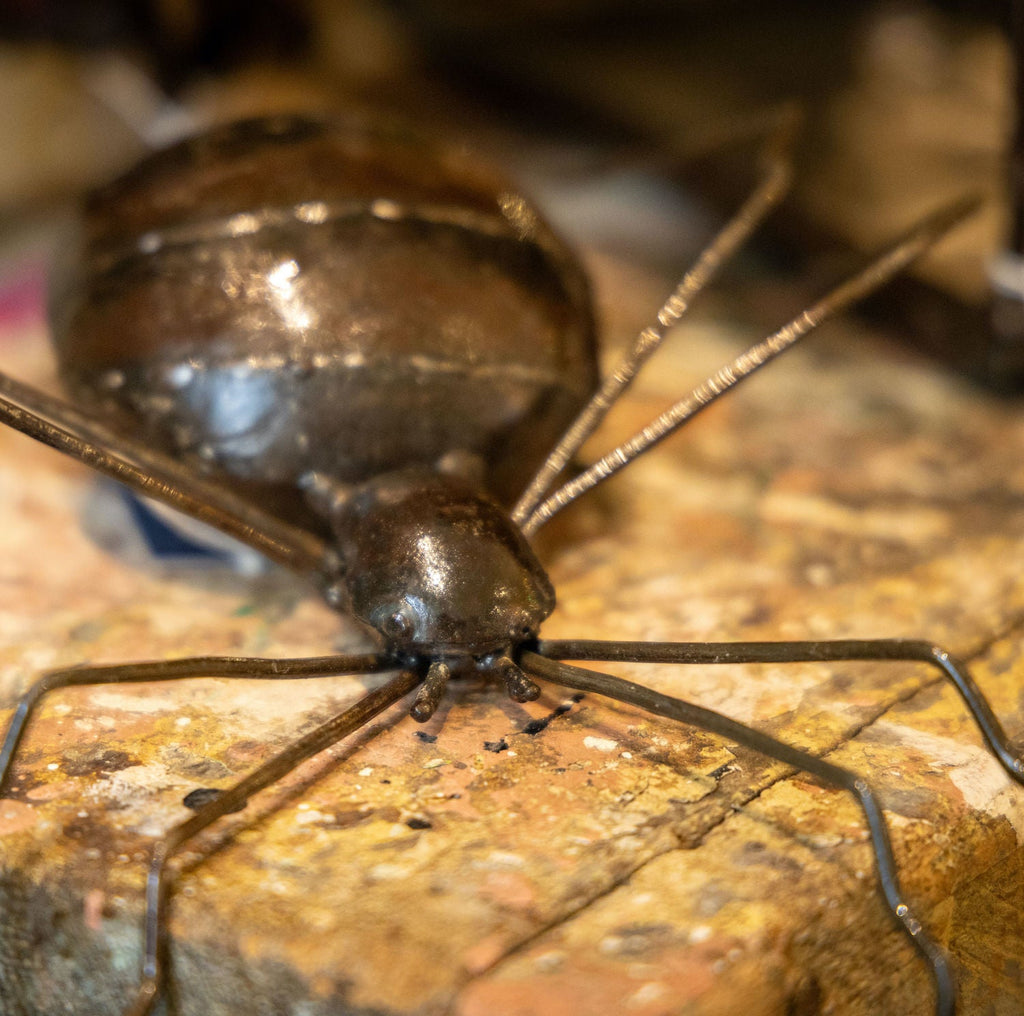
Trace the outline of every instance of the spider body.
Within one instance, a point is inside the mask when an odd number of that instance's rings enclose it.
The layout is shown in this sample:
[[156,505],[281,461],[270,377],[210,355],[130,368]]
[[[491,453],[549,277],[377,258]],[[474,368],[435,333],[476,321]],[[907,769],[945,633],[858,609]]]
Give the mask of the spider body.
[[128,429],[187,459],[202,473],[244,484],[253,498],[295,512],[295,484],[313,472],[347,484],[411,466],[430,468],[449,455],[474,460],[488,489],[508,503],[519,491],[597,384],[594,332],[586,280],[574,256],[512,184],[457,148],[424,143],[382,126],[281,117],[226,126],[156,154],[87,200],[79,247],[52,299],[60,374],[77,403],[119,416]]

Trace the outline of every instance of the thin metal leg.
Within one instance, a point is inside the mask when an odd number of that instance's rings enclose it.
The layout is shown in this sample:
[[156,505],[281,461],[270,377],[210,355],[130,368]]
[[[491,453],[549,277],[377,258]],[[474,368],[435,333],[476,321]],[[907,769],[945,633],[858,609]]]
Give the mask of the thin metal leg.
[[185,821],[173,827],[154,845],[147,880],[144,947],[141,981],[136,997],[125,1011],[125,1016],[146,1016],[161,993],[165,976],[166,930],[166,910],[171,887],[166,864],[181,847],[224,815],[239,809],[254,794],[278,781],[302,763],[363,726],[415,688],[423,678],[417,673],[404,671],[386,684],[367,695],[352,707],[315,729],[233,786],[225,790]]
[[616,662],[691,664],[726,664],[861,661],[910,661],[926,663],[936,667],[955,687],[990,748],[1009,775],[1019,783],[1024,784],[1024,762],[1011,746],[1003,727],[964,664],[940,646],[926,640],[906,639],[863,639],[852,640],[701,643],[582,640],[553,640],[540,642],[537,651],[548,658]]
[[288,568],[330,582],[336,579],[336,560],[327,543],[315,534],[286,522],[219,483],[200,477],[190,467],[140,440],[115,432],[104,421],[89,416],[74,406],[0,373],[0,421],[82,462],[97,471],[225,532]]
[[742,206],[707,246],[656,315],[655,322],[643,330],[626,356],[608,376],[587,405],[570,426],[521,495],[511,514],[513,521],[522,526],[588,437],[596,430],[611,408],[630,385],[644,364],[661,345],[669,329],[679,321],[688,310],[694,298],[701,292],[788,190],[792,172],[788,141],[793,129],[793,122],[787,119],[773,137],[762,156],[764,163],[758,185]]
[[[948,959],[943,951],[927,934],[904,900],[896,873],[896,865],[885,818],[868,784],[854,773],[795,748],[715,712],[657,692],[627,680],[566,664],[527,650],[519,662],[531,674],[566,687],[599,694],[714,733],[810,774],[831,785],[847,790],[856,798],[867,820],[881,891],[889,909],[930,967],[936,992],[935,1016],[952,1016],[955,1009],[955,989]],[[603,645],[581,641],[577,643],[542,643],[542,649]],[[630,643],[603,643],[616,648]],[[738,644],[746,649],[755,644]],[[654,643],[655,650],[662,644]]]
[[559,486],[531,510],[520,526],[528,537],[549,519],[591,488],[615,475],[735,386],[753,374],[827,320],[844,311],[898,274],[949,230],[977,208],[978,200],[970,199],[957,202],[924,219],[856,274],[840,284],[782,328],[755,345],[712,375],[629,439],[602,457],[577,476]]
[[217,677],[259,679],[287,679],[345,674],[381,672],[398,666],[388,654],[374,653],[303,658],[276,659],[237,657],[198,657],[117,665],[73,667],[46,673],[31,686],[18,703],[0,747],[0,794],[6,789],[11,765],[26,727],[40,700],[49,692],[66,687],[103,684],[143,683],[201,677]]

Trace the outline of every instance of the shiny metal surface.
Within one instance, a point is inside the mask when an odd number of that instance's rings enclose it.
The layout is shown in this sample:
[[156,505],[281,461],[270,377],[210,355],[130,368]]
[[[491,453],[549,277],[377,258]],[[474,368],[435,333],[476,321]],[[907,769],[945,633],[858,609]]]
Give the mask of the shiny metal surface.
[[498,652],[511,653],[521,642],[532,637],[555,607],[555,591],[523,534],[499,506],[448,477],[434,477],[413,470],[379,477],[353,490],[333,514],[352,614],[378,631],[388,644],[403,652],[429,653],[434,657],[466,657]]
[[165,449],[191,457],[208,472],[254,482],[258,499],[267,484],[288,487],[310,470],[350,483],[396,467],[429,466],[449,452],[468,452],[488,461],[488,485],[507,501],[521,488],[596,382],[593,328],[585,279],[572,256],[522,196],[497,175],[456,149],[440,149],[376,127],[282,118],[236,124],[158,154],[91,198],[84,223],[79,267],[54,296],[54,318],[61,373],[77,401],[116,413]]

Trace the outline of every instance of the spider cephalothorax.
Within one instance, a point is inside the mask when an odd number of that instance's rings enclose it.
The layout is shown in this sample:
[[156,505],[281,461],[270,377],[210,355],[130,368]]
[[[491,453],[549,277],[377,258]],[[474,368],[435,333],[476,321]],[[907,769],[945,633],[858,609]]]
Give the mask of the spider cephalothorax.
[[511,660],[518,645],[535,638],[555,604],[554,589],[524,535],[499,505],[458,479],[414,469],[385,475],[335,495],[330,511],[342,573],[340,584],[347,610],[378,633],[397,654],[428,671],[424,686],[412,709],[413,716],[424,721],[432,714],[449,675],[478,670],[499,676],[516,701],[534,699],[540,691]]

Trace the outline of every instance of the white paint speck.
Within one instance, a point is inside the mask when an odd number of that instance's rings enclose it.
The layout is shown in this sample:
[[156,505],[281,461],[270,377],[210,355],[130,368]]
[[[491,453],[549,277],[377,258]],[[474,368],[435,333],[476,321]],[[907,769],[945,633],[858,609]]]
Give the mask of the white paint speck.
[[321,822],[329,822],[332,817],[320,811],[310,808],[309,804],[304,807],[308,810],[302,811],[303,807],[301,804],[299,808],[302,813],[296,816],[296,823],[299,825],[312,825]]
[[495,867],[507,869],[522,869],[525,863],[523,858],[519,855],[511,852],[503,851],[492,851],[487,857],[485,866],[489,868]]
[[123,371],[116,369],[106,371],[101,377],[100,383],[103,388],[112,391],[120,389],[125,385],[126,377]]
[[368,873],[368,876],[371,881],[385,881],[405,878],[408,873],[404,867],[392,864],[379,864],[371,868]]
[[296,218],[307,223],[314,224],[319,224],[326,221],[329,214],[329,210],[327,204],[323,202],[312,201],[302,203],[296,206],[294,212]]
[[618,742],[612,739],[590,736],[584,737],[584,745],[589,749],[605,752],[610,752],[614,750],[618,747]]
[[179,363],[168,369],[165,376],[168,383],[172,386],[178,388],[184,387],[192,381],[194,374],[194,368],[188,363]]
[[299,266],[293,258],[280,263],[268,272],[266,277],[269,284],[277,290],[290,292],[293,280],[299,275]]
[[259,219],[256,215],[249,213],[242,213],[230,217],[227,224],[229,235],[236,236],[248,235],[256,232],[259,228]]
[[664,984],[655,981],[644,984],[633,993],[626,1002],[627,1008],[642,1008],[658,1001],[667,996],[668,990]]
[[[136,713],[156,714],[169,711],[167,700],[154,696],[150,698],[136,696],[115,690],[99,691],[93,693],[93,703],[100,708],[108,708],[123,712]],[[114,717],[108,715],[104,715],[97,718],[100,725],[106,728],[114,727],[118,724]]]
[[537,970],[543,972],[548,972],[558,969],[564,962],[565,954],[558,951],[550,951],[542,954],[535,959],[534,964]]

